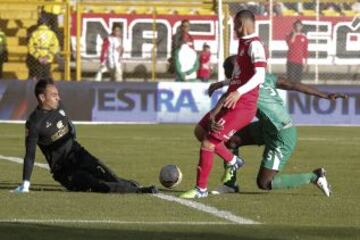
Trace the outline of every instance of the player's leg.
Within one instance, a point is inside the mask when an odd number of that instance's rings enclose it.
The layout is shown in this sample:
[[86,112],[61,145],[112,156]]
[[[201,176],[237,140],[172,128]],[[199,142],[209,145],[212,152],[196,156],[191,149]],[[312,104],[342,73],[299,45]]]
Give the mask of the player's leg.
[[[224,121],[224,127],[223,131],[216,133],[210,133],[210,137],[227,141],[236,133],[248,125],[255,116],[256,110],[246,104],[242,104],[234,111],[227,111],[222,115],[220,115],[218,121]],[[222,178],[222,182],[225,183],[232,180],[236,174],[237,169],[243,166],[245,162],[243,159],[235,155],[225,146],[224,141],[216,145],[215,152],[224,160],[225,164],[225,170]]]
[[215,145],[211,142],[209,141],[208,137],[206,137],[202,140],[201,144],[199,160],[197,170],[196,186],[195,188],[185,192],[181,194],[180,195],[181,198],[200,198],[207,197],[208,193],[207,190],[208,178],[210,174],[213,165]]
[[214,156],[215,144],[209,141],[208,137],[208,133],[209,113],[207,113],[196,126],[194,130],[194,134],[196,138],[201,144],[200,153],[197,171],[196,188],[192,189],[181,194],[180,197],[185,198],[197,198],[206,197],[208,193],[207,192],[207,188],[208,178],[212,168]]
[[109,68],[110,78],[111,81],[116,81],[116,67],[115,66],[111,66],[113,67]]
[[264,128],[263,135],[264,135],[265,147],[261,164],[257,178],[257,184],[260,189],[265,190],[288,188],[295,187],[311,181],[312,174],[308,175],[293,175],[289,177],[286,175],[276,175],[278,172],[283,170],[287,162],[290,158],[295,148],[297,136],[296,135],[296,130],[294,127],[287,129],[281,130],[279,133],[273,126],[269,125]]
[[116,70],[115,68],[116,73],[115,74],[115,78],[117,82],[122,82],[123,80],[123,74],[122,65],[121,63],[118,65],[116,65]]
[[73,188],[71,173],[67,170],[64,168],[60,169],[58,169],[52,173],[53,179],[58,182],[64,187],[68,190],[70,191],[74,191],[74,186]]
[[105,68],[105,66],[100,66],[100,69],[99,67],[97,74],[96,72],[95,81],[102,81],[103,72],[103,68]]
[[251,123],[239,131],[238,131],[231,137],[229,141],[226,142],[226,146],[233,151],[234,151],[243,146],[254,145],[263,145],[264,141],[261,133],[262,131],[263,126],[262,126],[261,122],[257,121]]
[[277,170],[270,169],[261,166],[258,173],[257,180],[257,187],[263,190],[271,190],[271,183],[273,179],[278,172]]
[[264,151],[263,160],[257,178],[257,184],[259,188],[264,190],[289,189],[299,187],[307,184],[314,183],[328,196],[330,195],[330,188],[325,177],[325,170],[321,168],[311,172],[288,174],[276,174],[283,170],[287,162],[290,158],[295,148],[297,136],[296,129],[293,127],[287,129],[281,130],[278,134],[274,135],[268,134],[266,140],[266,147]]
[[[262,133],[263,129],[261,122],[257,121],[251,123],[239,131],[234,134],[231,138],[226,144],[229,149],[236,155],[239,156],[239,147],[249,145],[263,145],[264,141]],[[237,172],[236,170],[231,174],[228,173],[226,166],[226,162],[224,162],[224,172],[221,185],[215,188],[212,192],[212,194],[216,194],[229,193],[239,192],[239,186],[237,182]]]
[[[296,174],[286,174],[276,175],[276,173],[283,170],[287,162],[290,158],[295,148],[297,136],[296,135],[296,130],[294,127],[287,129],[282,130],[279,132],[270,126],[264,132],[264,139],[266,143],[265,150],[264,148],[263,158],[257,179],[258,187],[264,190],[278,189],[289,188],[294,188],[309,183],[316,178],[316,175],[312,173]],[[269,172],[274,174],[268,174]]]
[[[179,196],[183,198],[198,198],[207,196],[207,190],[208,178],[213,165],[214,153],[215,153],[227,162],[227,169],[238,169],[245,163],[230,152],[226,147],[224,141],[229,139],[236,131],[249,123],[254,116],[256,112],[245,111],[248,110],[247,106],[241,106],[237,109],[233,110],[223,110],[217,115],[216,121],[220,121],[224,123],[224,129],[221,131],[216,133],[212,132],[209,134],[202,140],[200,152],[200,157],[198,165],[197,178],[197,184],[196,188],[188,191]],[[202,119],[201,123],[203,127],[209,125],[204,121]],[[200,138],[200,136],[196,136]]]
[[195,127],[194,131],[194,135],[196,139],[200,142],[202,142],[205,138],[207,135],[207,131],[199,124],[198,123]]
[[[143,187],[139,185],[136,181],[129,180],[119,177],[112,171],[103,163],[83,148],[81,148],[76,152],[77,164],[77,172],[73,174],[75,179],[79,179],[74,183],[82,186],[89,187],[85,184],[90,184],[92,191],[105,192],[130,193],[154,193],[158,192],[156,187],[152,186],[148,187]],[[81,178],[86,179],[81,181]]]
[[210,113],[208,112],[198,123],[195,127],[194,131],[194,135],[196,139],[200,142],[202,142],[208,134],[209,130],[209,123]]
[[197,175],[196,186],[194,189],[187,191],[180,195],[180,197],[185,198],[197,198],[206,197],[208,193],[207,192],[207,187],[208,177],[212,168],[213,164],[214,154],[214,150],[215,146],[208,140],[208,133],[209,113],[207,113],[199,122],[195,127],[194,132],[195,138],[201,143],[200,154],[197,171]]

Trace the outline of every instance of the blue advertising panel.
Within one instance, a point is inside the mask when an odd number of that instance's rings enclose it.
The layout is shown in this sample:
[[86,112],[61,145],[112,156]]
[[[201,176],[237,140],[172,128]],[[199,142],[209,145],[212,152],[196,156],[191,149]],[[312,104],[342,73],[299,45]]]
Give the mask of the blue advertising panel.
[[212,98],[208,97],[206,92],[208,87],[207,83],[189,83],[162,82],[158,83],[130,83],[97,85],[94,87],[95,97],[95,103],[92,112],[92,121],[129,122],[143,122],[166,123],[193,123],[198,121],[205,114],[210,110],[212,105],[216,103],[219,93],[214,94]]
[[[210,99],[207,95],[208,83],[186,83],[170,82],[148,83],[125,83],[103,82],[99,83],[89,82],[71,82],[61,81],[56,83],[59,89],[61,99],[70,119],[77,121],[108,122],[155,123],[196,123],[215,105],[223,92],[217,90]],[[287,100],[288,109],[296,124],[319,125],[360,125],[360,86],[315,86],[321,90],[327,92],[336,92],[348,94],[349,98],[330,101],[309,96],[292,91],[284,94]],[[26,120],[37,104],[34,94],[35,81],[0,81],[0,120]]]
[[158,102],[158,83],[109,83],[103,84],[99,84],[93,85],[95,99],[92,111],[92,121],[128,122],[157,122]]
[[219,91],[215,92],[211,98],[207,95],[207,91],[209,84],[205,83],[181,83],[167,82],[163,82],[159,83],[159,87],[158,92],[159,96],[158,100],[158,122],[165,122],[172,123],[170,122],[189,123],[196,123],[215,105],[217,101],[223,93]]
[[326,92],[336,92],[348,94],[348,99],[338,99],[335,101],[329,101],[327,100],[309,96],[295,92],[288,92],[287,100],[289,111],[294,120],[295,124],[324,125],[360,125],[360,86],[316,86],[316,88]]

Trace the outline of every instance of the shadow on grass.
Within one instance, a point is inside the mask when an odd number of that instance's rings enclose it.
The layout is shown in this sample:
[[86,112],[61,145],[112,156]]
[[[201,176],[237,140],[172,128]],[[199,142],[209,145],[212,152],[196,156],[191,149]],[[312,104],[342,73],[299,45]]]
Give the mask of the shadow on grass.
[[0,239],[9,239],[13,240],[22,239],[33,240],[50,239],[59,239],[63,240],[70,239],[83,240],[102,239],[120,239],[124,240],[137,239],[155,240],[176,239],[194,239],[207,240],[244,239],[249,240],[272,239],[276,240],[289,239],[359,239],[360,229],[353,227],[326,227],[270,225],[110,225],[79,225],[75,226],[63,225],[31,224],[17,223],[2,223],[0,226]]
[[185,192],[181,190],[169,189],[163,188],[159,188],[159,190],[163,193],[180,193]]
[[[65,189],[59,185],[55,184],[32,184],[31,187],[31,191],[50,191],[48,192],[55,191],[61,192],[65,191]],[[0,182],[0,190],[12,190],[16,188],[20,183],[16,182]]]

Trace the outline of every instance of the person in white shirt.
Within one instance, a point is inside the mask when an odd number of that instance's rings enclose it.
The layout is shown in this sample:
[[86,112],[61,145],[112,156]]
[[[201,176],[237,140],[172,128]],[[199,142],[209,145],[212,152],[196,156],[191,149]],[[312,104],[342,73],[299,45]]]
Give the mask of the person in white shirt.
[[101,52],[100,61],[101,65],[96,75],[95,81],[101,81],[103,73],[109,71],[110,73],[110,77],[111,81],[123,81],[122,60],[123,49],[122,36],[121,27],[115,24],[112,29],[112,33],[108,37],[104,39]]

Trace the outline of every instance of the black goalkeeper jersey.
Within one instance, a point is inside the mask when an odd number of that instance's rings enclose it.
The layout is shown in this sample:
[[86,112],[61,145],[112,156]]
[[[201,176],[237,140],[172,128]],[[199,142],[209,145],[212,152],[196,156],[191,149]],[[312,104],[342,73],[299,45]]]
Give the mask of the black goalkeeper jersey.
[[23,180],[30,180],[34,164],[36,149],[37,144],[45,156],[46,159],[52,172],[64,163],[61,163],[66,160],[72,149],[75,139],[75,127],[66,115],[64,110],[60,104],[59,108],[55,110],[45,110],[38,107],[33,111],[26,123],[26,135],[25,142],[26,152],[24,160],[23,176]]

